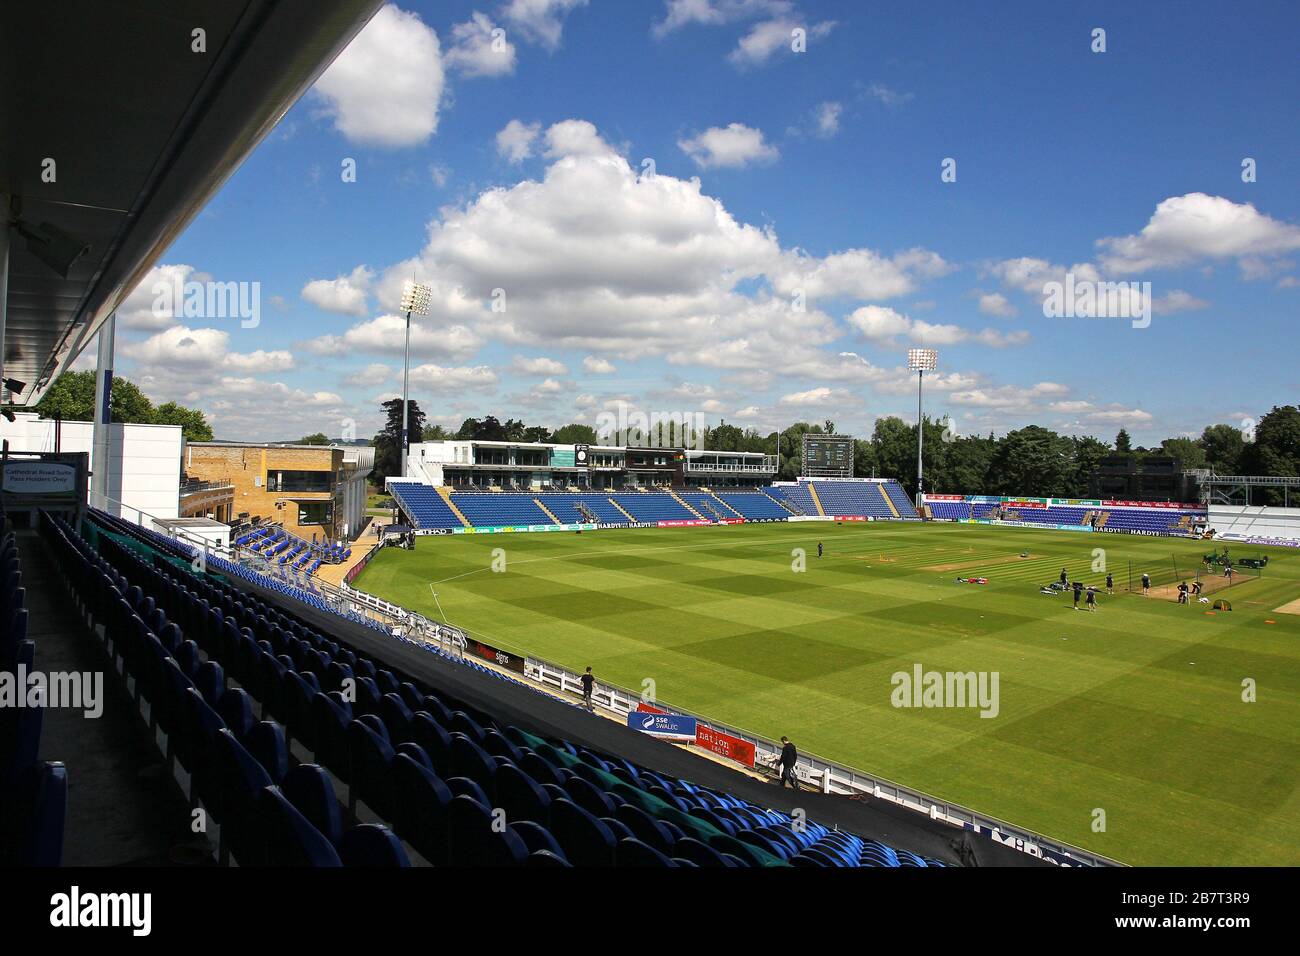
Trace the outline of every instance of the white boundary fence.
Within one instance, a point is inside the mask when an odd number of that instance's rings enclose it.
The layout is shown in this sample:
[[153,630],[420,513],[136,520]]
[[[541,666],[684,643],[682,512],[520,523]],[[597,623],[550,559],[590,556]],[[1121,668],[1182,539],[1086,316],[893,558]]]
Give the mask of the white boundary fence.
[[[1070,845],[875,775],[842,765],[813,754],[801,753],[795,772],[804,785],[824,793],[852,797],[870,797],[889,801],[960,829],[981,835],[1030,855],[1063,866],[1121,866],[1118,861]],[[781,745],[775,741],[655,700],[644,702],[669,713],[695,718],[697,722],[718,732],[744,740],[756,748],[756,767],[772,769],[779,757]],[[529,655],[525,664],[525,676],[570,695],[581,696],[582,689],[579,675],[562,667]],[[643,699],[631,691],[614,685],[597,682],[593,692],[593,703],[621,717],[636,709]]]

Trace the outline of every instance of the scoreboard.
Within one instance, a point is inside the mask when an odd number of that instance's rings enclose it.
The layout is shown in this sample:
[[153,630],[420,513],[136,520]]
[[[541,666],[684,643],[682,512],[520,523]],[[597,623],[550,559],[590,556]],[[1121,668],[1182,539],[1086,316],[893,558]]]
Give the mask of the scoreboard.
[[855,440],[852,436],[805,433],[802,439],[802,475],[806,477],[830,477],[853,478]]

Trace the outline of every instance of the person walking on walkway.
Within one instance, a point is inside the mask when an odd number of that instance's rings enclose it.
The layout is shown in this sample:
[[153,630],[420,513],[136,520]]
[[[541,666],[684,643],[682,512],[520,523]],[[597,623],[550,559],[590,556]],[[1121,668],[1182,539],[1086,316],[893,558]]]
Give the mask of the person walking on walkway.
[[782,748],[779,760],[781,787],[784,787],[787,782],[798,792],[801,788],[795,770],[798,758],[797,749],[784,735],[781,739]]

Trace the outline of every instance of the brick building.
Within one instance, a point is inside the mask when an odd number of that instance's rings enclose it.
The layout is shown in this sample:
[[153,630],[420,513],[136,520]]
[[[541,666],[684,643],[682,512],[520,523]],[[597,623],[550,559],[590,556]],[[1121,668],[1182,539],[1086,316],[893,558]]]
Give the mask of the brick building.
[[349,446],[287,445],[227,442],[189,442],[185,447],[183,466],[186,477],[192,481],[232,484],[234,518],[280,522],[286,530],[309,540],[336,540],[355,536],[360,530],[365,510],[366,480],[373,465],[374,448]]

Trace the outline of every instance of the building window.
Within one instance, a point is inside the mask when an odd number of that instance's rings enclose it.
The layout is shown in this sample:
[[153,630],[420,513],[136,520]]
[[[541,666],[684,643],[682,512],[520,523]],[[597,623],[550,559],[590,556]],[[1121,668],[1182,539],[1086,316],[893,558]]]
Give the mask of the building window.
[[332,501],[321,501],[319,502],[298,502],[298,525],[328,525],[332,523]]
[[333,473],[326,471],[277,470],[269,470],[267,476],[266,489],[271,492],[325,492],[333,490]]

